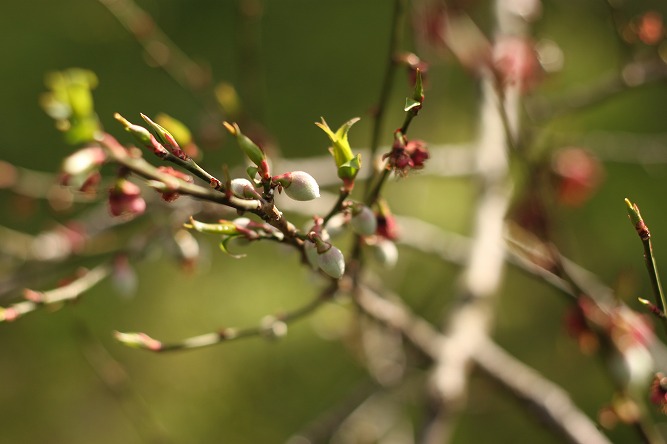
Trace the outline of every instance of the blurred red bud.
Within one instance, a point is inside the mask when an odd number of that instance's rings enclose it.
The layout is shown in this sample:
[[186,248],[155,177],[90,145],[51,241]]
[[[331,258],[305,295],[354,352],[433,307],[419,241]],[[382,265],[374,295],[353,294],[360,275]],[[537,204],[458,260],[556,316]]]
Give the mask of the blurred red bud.
[[591,153],[585,149],[574,147],[570,147],[559,150],[552,159],[552,170],[556,178],[557,194],[557,198],[560,203],[566,206],[573,207],[579,207],[588,201],[597,190],[603,180],[604,174],[603,168],[599,160]]
[[114,216],[121,216],[134,217],[143,213],[146,208],[146,204],[141,196],[139,187],[133,183],[123,179],[117,181],[116,185],[109,190],[109,205],[110,213]]
[[527,39],[513,36],[499,38],[495,44],[493,50],[493,68],[501,83],[505,85],[517,85],[523,93],[532,90],[540,82],[543,77],[543,69],[539,61],[537,52],[532,41]]

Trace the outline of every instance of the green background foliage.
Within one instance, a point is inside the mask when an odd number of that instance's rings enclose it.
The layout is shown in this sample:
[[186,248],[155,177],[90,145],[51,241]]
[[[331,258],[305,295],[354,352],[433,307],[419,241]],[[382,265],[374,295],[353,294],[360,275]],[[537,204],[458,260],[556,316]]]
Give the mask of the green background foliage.
[[[126,348],[112,341],[111,331],[144,331],[159,339],[174,340],[228,326],[256,325],[264,315],[303,305],[317,293],[317,286],[295,256],[272,245],[252,246],[242,261],[218,254],[214,238],[201,237],[207,256],[201,269],[188,276],[169,257],[152,254],[135,268],[140,278],[136,297],[122,298],[107,280],[75,304],[54,313],[44,310],[0,328],[0,441],[28,443],[149,443],[140,433],[160,424],[166,437],[175,443],[241,442],[282,442],[332,407],[372,386],[349,334],[357,328],[352,305],[342,300],[328,305],[307,320],[296,322],[282,341],[250,339],[198,351],[156,355]],[[186,53],[210,66],[214,80],[236,83],[252,115],[265,123],[286,157],[323,155],[328,143],[314,123],[323,114],[333,127],[357,115],[363,118],[349,133],[353,149],[369,145],[370,113],[378,96],[388,43],[390,2],[377,0],[266,2],[262,25],[249,28],[262,42],[255,62],[245,57],[236,1],[152,1],[139,2]],[[140,46],[99,2],[79,0],[16,2],[0,15],[4,44],[0,46],[0,96],[3,102],[0,136],[1,159],[32,169],[54,172],[69,149],[37,103],[45,72],[76,66],[96,71],[101,82],[95,92],[96,108],[105,128],[122,139],[122,128],[112,119],[115,111],[137,121],[139,111],[151,116],[163,111],[198,129],[203,119],[200,100],[178,86],[166,73],[147,65]],[[614,286],[622,272],[628,282],[620,296],[637,308],[635,297],[649,295],[639,244],[625,217],[624,196],[638,203],[653,232],[658,264],[667,264],[667,207],[664,200],[665,166],[609,162],[603,188],[585,208],[556,210],[557,241],[564,252]],[[608,401],[612,388],[596,359],[583,357],[562,327],[567,301],[547,286],[509,268],[498,310],[495,338],[512,353],[570,391],[573,398],[591,417]],[[604,2],[546,2],[535,36],[555,40],[565,53],[565,69],[547,80],[538,92],[552,98],[619,68],[627,53],[614,34]],[[612,130],[650,136],[622,149],[631,151],[664,139],[664,82],[623,94],[592,108],[557,119],[549,125],[549,151],[576,142],[585,133]],[[423,111],[410,130],[413,135],[435,144],[469,141],[475,133],[477,86],[453,59],[433,60]],[[469,407],[457,432],[456,442],[559,442],[487,380],[474,374]],[[395,213],[415,215],[451,231],[468,234],[475,187],[465,179],[437,179],[423,174],[389,184],[386,192]],[[411,307],[437,324],[453,296],[458,268],[421,253],[402,248],[399,265],[384,276]],[[2,225],[36,232],[71,216],[51,211],[45,203],[1,193]],[[127,384],[119,396],[108,390],[89,363],[105,352],[122,365]],[[402,106],[409,89],[406,74],[398,73],[384,143],[402,120]],[[241,155],[227,142],[206,149],[203,164],[215,170],[223,163],[238,164]],[[405,401],[405,413],[420,418],[425,394],[416,389],[391,394]],[[259,82],[246,87],[245,62],[261,67]],[[488,22],[488,2],[477,2],[472,10],[481,23]],[[615,442],[628,442],[633,433],[620,425],[611,435]],[[415,369],[414,381],[424,382],[429,373]],[[659,143],[658,149],[664,158],[667,147]]]

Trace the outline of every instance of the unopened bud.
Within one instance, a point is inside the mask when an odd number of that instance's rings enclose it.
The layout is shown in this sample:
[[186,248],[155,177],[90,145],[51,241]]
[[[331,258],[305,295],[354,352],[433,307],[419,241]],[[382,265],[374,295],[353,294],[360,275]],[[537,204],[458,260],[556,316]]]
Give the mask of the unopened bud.
[[352,217],[350,220],[350,225],[354,232],[363,236],[370,236],[376,233],[377,227],[377,221],[376,216],[370,208],[364,205],[357,205],[352,208]]
[[142,214],[146,208],[146,204],[141,196],[139,187],[133,183],[123,179],[119,179],[115,186],[110,189],[109,194],[109,207],[110,211],[113,216],[128,216],[133,217]]
[[338,279],[342,277],[345,271],[345,260],[343,254],[339,249],[328,243],[323,243],[329,247],[326,250],[322,251],[320,243],[317,246],[317,250],[318,254],[317,259],[318,266],[327,274],[333,278]]
[[146,349],[154,351],[159,351],[162,347],[161,341],[154,339],[143,333],[125,333],[116,331],[114,333],[114,337],[116,340],[129,347]]
[[298,201],[308,201],[320,197],[319,186],[316,180],[308,173],[301,171],[294,171],[273,178],[274,182],[279,184],[285,189],[285,193],[291,198]]
[[398,250],[395,244],[391,241],[387,239],[380,239],[374,246],[374,255],[377,261],[381,264],[386,268],[389,269],[393,268],[396,264],[398,259]]
[[188,158],[181,148],[172,134],[163,127],[157,123],[152,120],[144,114],[140,114],[143,119],[154,131],[159,142],[163,145],[174,155],[180,158],[180,159],[185,160]]
[[287,325],[284,321],[277,319],[273,316],[269,315],[264,317],[261,321],[260,325],[261,329],[261,334],[265,337],[269,339],[277,339],[282,337],[286,335],[288,331]]
[[236,178],[231,180],[230,187],[231,190],[234,195],[240,198],[246,199],[251,198],[258,198],[259,196],[252,183],[248,179],[242,178]]
[[255,165],[261,169],[266,165],[266,157],[262,149],[249,138],[242,133],[239,127],[236,123],[231,124],[227,122],[223,122],[223,124],[230,134],[234,135],[237,139],[239,146],[246,155]]
[[104,151],[99,147],[87,147],[77,151],[66,158],[63,162],[62,168],[63,172],[69,175],[74,176],[90,173],[104,162],[106,158]]

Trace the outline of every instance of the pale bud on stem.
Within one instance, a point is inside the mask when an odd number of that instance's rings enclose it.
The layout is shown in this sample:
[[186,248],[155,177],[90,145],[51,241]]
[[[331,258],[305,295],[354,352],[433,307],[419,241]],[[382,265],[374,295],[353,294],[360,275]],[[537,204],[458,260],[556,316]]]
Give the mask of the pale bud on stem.
[[298,201],[308,201],[320,197],[319,186],[316,180],[308,173],[301,171],[292,171],[272,178],[273,182],[284,188],[286,194],[291,198]]

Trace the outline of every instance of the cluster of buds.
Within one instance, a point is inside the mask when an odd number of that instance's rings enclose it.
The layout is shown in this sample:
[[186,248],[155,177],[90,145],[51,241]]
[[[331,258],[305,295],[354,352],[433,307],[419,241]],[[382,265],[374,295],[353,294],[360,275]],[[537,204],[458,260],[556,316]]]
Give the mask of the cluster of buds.
[[304,251],[306,258],[313,269],[319,269],[334,279],[338,279],[342,277],[345,271],[345,260],[342,252],[331,244],[329,235],[322,225],[322,219],[315,217],[315,224],[310,230],[304,243]]
[[239,146],[250,161],[254,164],[247,169],[248,176],[254,181],[257,175],[261,179],[254,183],[246,179],[233,179],[230,184],[231,192],[238,197],[246,199],[260,199],[261,195],[254,186],[263,186],[265,191],[277,189],[279,193],[284,190],[288,197],[298,201],[308,201],[320,197],[318,182],[310,174],[300,171],[289,172],[272,177],[268,160],[263,150],[249,138],[242,133],[238,125],[224,122],[225,126],[230,133],[236,137]]
[[[165,158],[169,153],[181,160],[186,161],[191,159],[181,147],[174,136],[165,128],[152,120],[144,114],[140,114],[142,118],[153,131],[153,133],[147,129],[139,125],[133,124],[118,113],[113,116],[123,125],[126,131],[133,135],[138,142],[145,147],[153,151],[155,155],[161,158]],[[178,129],[181,127],[185,128],[183,124],[172,118],[167,118],[163,117],[162,119],[172,126]],[[180,124],[177,128],[177,123]]]
[[394,143],[390,152],[383,155],[383,159],[387,159],[387,166],[399,176],[404,177],[412,170],[418,170],[423,168],[426,160],[429,158],[429,153],[423,141],[419,140],[414,140],[408,141],[406,137],[397,131]]
[[[626,388],[643,388],[653,372],[654,364],[649,349],[654,339],[654,333],[645,317],[623,306],[614,307],[609,310],[603,309],[593,301],[583,296],[579,298],[577,311],[568,317],[568,322],[567,326],[570,333],[576,337],[580,345],[586,347],[585,351],[591,352],[603,345],[612,375],[619,386]],[[598,338],[605,338],[604,343]]]

